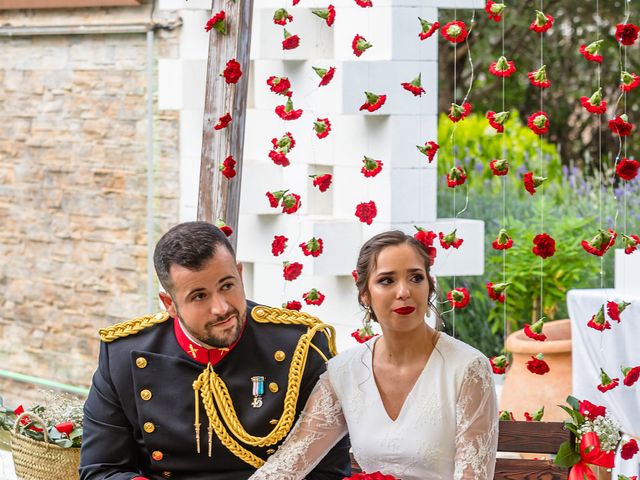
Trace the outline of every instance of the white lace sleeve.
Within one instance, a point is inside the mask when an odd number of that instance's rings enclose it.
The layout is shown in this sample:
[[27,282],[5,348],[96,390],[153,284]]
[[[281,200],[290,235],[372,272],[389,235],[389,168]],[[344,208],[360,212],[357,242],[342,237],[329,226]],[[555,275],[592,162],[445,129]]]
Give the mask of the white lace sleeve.
[[319,379],[308,400],[298,420],[286,439],[276,453],[270,457],[266,463],[251,476],[248,480],[302,480],[316,466],[338,441],[342,439],[347,433],[347,427],[339,401],[331,384],[326,371]]
[[454,479],[492,480],[494,475],[498,435],[498,406],[491,368],[487,359],[479,357],[470,362],[466,369],[456,406],[455,468]]

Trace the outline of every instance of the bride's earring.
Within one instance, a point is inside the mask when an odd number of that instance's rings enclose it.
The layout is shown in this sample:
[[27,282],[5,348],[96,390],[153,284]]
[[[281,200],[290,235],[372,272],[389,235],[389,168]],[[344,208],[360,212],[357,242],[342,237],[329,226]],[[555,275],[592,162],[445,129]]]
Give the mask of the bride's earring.
[[372,316],[372,312],[371,308],[368,304],[365,308],[365,315],[363,320],[363,324],[365,328],[371,328]]

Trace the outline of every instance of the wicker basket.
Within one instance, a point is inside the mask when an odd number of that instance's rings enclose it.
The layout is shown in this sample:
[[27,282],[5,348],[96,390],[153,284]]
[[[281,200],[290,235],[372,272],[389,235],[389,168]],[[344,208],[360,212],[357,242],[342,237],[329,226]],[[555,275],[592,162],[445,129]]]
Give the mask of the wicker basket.
[[16,473],[19,479],[24,480],[79,480],[80,448],[63,448],[49,442],[46,428],[42,429],[46,440],[38,441],[21,434],[17,431],[21,418],[27,416],[46,427],[42,419],[31,412],[25,412],[16,419],[14,428],[11,432],[11,448]]

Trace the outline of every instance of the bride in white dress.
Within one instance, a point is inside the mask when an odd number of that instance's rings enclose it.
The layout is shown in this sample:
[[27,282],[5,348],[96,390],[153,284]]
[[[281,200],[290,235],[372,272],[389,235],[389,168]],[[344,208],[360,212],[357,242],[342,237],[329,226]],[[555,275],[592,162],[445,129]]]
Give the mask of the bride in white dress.
[[430,258],[420,242],[398,230],[373,236],[361,249],[357,265],[359,300],[371,319],[379,322],[383,334],[344,352],[329,361],[327,372],[321,376],[296,425],[283,445],[249,480],[301,480],[345,434],[349,434],[355,458],[365,473],[381,472],[401,480],[445,480],[458,479],[491,480],[494,472],[498,432],[498,409],[491,367],[486,357],[474,348],[430,327],[425,321],[434,291],[434,284],[429,274]]

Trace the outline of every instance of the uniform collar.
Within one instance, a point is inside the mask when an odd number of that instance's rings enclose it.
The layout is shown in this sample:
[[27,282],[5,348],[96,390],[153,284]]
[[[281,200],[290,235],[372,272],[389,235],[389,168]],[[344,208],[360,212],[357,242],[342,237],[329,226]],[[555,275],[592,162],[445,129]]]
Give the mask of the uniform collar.
[[204,365],[210,364],[215,365],[227,355],[237,344],[242,336],[246,322],[244,322],[239,338],[235,343],[228,347],[224,348],[206,347],[200,344],[187,333],[177,317],[174,320],[174,331],[177,342],[179,345],[189,357]]

